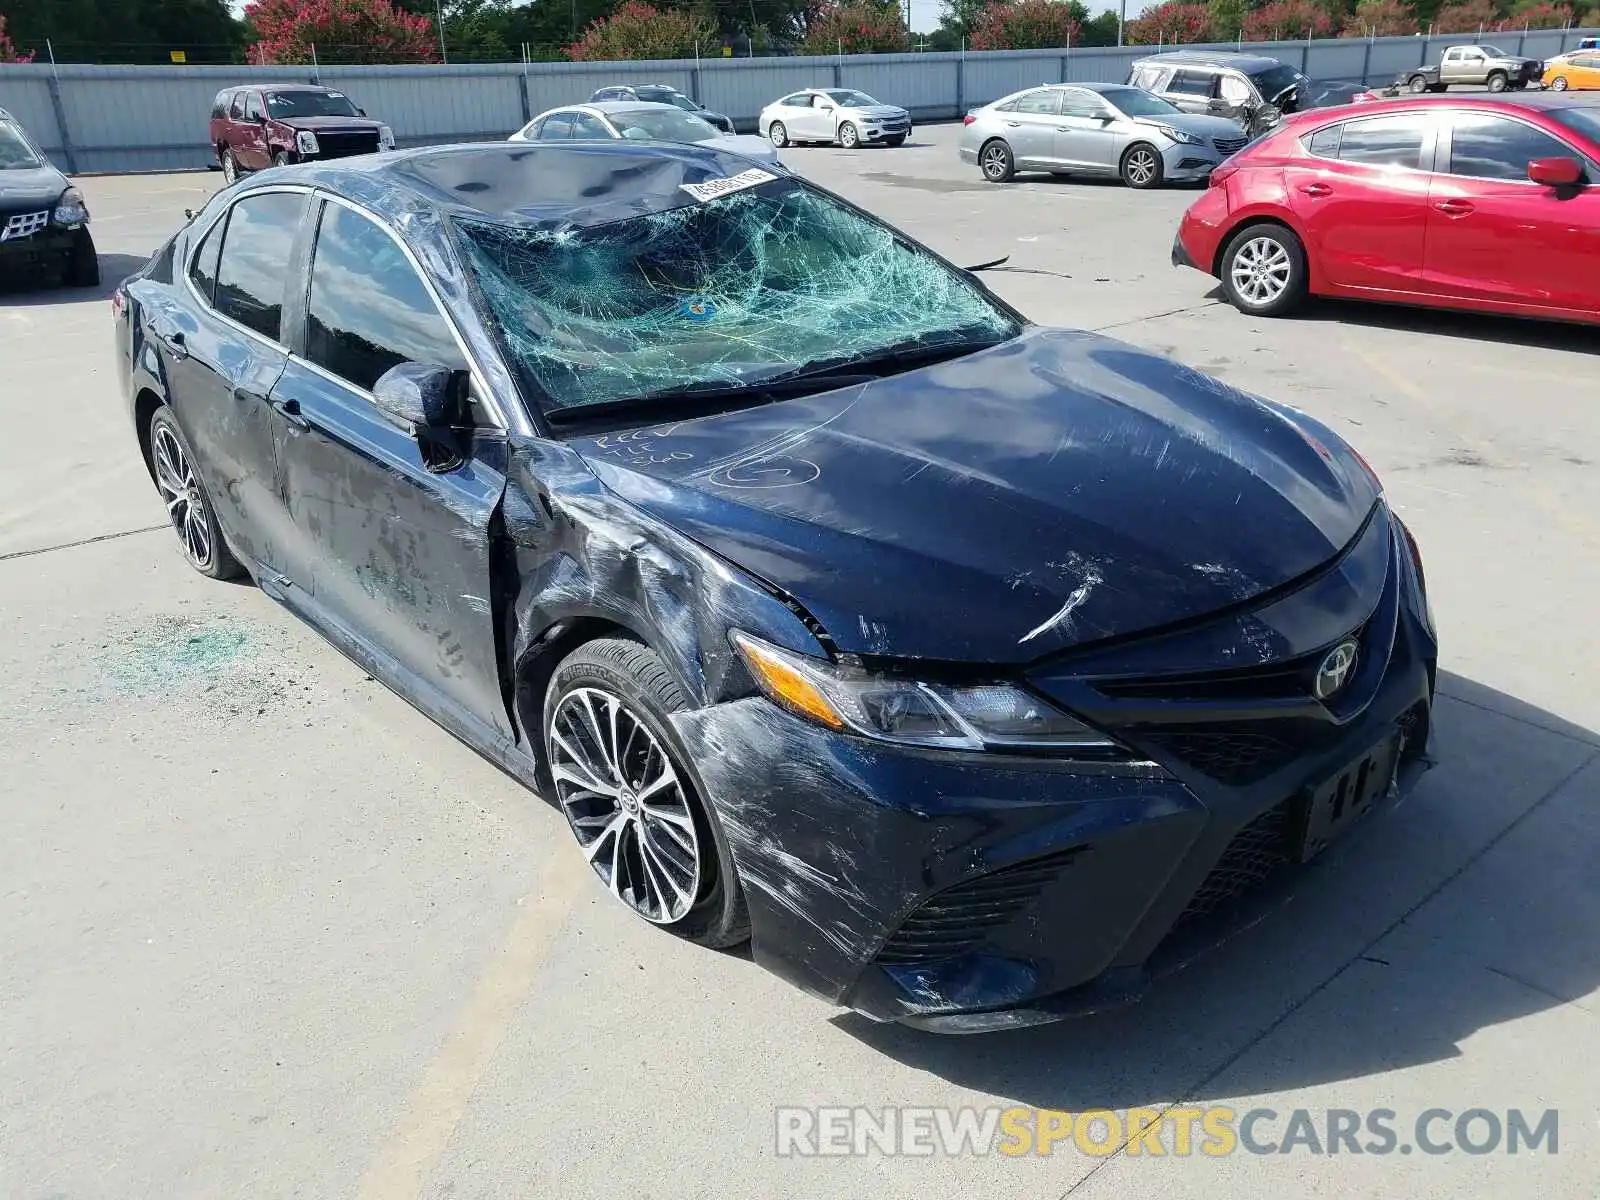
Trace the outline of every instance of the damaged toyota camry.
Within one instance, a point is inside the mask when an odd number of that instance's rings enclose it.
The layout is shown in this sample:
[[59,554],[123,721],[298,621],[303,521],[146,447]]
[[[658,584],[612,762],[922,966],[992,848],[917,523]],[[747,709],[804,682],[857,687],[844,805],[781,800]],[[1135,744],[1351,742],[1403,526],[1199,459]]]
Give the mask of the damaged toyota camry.
[[1106,337],[1033,326],[966,271],[787,169],[703,146],[623,142],[436,148],[266,172],[222,191],[115,296],[117,350],[138,446],[190,564],[212,578],[242,573],[429,716],[557,805],[601,883],[643,919],[705,946],[752,942],[755,959],[811,992],[875,1018],[960,1033],[1039,1022],[1127,1000],[1292,886],[1299,866],[1404,787],[1427,761],[1437,645],[1418,550],[1364,459],[1315,419]]

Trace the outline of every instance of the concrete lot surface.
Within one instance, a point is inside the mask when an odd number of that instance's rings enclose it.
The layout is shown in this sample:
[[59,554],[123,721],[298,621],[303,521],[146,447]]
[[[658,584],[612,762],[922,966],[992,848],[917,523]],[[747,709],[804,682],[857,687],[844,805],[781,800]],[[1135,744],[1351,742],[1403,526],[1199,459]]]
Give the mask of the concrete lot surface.
[[[86,179],[109,286],[101,291],[0,294],[0,768],[6,799],[0,856],[0,1197],[339,1197],[1028,1197],[1592,1197],[1600,1180],[1600,819],[1600,362],[1595,331],[1331,304],[1289,321],[1250,320],[1218,302],[1206,277],[1168,266],[1171,235],[1192,194],[1059,181],[990,186],[954,158],[955,129],[933,128],[901,150],[788,150],[796,167],[965,264],[1012,256],[991,284],[1038,322],[1098,328],[1315,413],[1366,453],[1422,545],[1443,645],[1438,764],[1411,796],[1318,861],[1291,904],[1129,1010],[1014,1034],[945,1040],[838,1014],[733,955],[700,951],[652,930],[607,897],[582,864],[561,817],[406,706],[250,586],[210,583],[187,568],[140,462],[114,381],[108,290],[218,185],[209,175]],[[1274,1109],[1255,1140],[1280,1142],[1293,1111],[1392,1110],[1403,1147],[1425,1109],[1559,1112],[1557,1153],[1312,1153],[1094,1157],[1064,1141],[1049,1155],[779,1157],[774,1112],[780,1106],[1158,1108],[1173,1104]]]

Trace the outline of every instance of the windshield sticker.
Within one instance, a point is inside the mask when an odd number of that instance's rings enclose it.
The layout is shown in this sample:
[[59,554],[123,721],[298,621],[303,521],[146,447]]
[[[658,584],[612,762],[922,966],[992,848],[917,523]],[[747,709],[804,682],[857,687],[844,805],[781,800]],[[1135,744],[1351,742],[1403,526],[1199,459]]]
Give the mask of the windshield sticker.
[[680,185],[683,191],[703,203],[777,179],[774,174],[758,168],[746,171],[731,177],[709,180],[701,183]]

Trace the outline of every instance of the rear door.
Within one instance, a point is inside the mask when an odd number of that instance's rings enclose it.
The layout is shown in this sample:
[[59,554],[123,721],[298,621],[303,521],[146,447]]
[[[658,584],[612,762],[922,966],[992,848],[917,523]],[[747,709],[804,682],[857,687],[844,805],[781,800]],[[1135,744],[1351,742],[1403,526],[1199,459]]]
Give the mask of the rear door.
[[[1600,173],[1582,152],[1528,121],[1499,113],[1458,111],[1448,115],[1445,143],[1440,146],[1442,171],[1432,179],[1427,231],[1426,274],[1432,288],[1450,295],[1538,307],[1556,314],[1600,312],[1600,203]],[[1583,187],[1558,189],[1533,183],[1526,174],[1531,160],[1567,156],[1582,162],[1591,181]]]
[[1166,86],[1165,97],[1185,112],[1204,114],[1210,110],[1212,100],[1218,97],[1217,73],[1208,70],[1192,68],[1183,68],[1175,71],[1171,79]]
[[245,117],[240,136],[240,149],[237,156],[241,165],[250,170],[264,169],[271,165],[271,156],[266,137],[266,112],[261,93],[251,90],[245,94]]
[[319,614],[393,661],[407,678],[424,683],[487,727],[509,737],[511,731],[500,682],[491,604],[489,528],[504,489],[505,436],[490,412],[476,403],[461,418],[459,462],[425,454],[412,433],[376,407],[371,390],[383,373],[403,361],[466,371],[469,363],[433,292],[398,238],[365,212],[324,198],[310,269],[303,331],[298,331],[296,351],[273,393],[275,405],[287,415],[279,450],[295,539],[288,555],[287,573]]
[[1428,225],[1428,197],[1437,123],[1431,112],[1415,111],[1346,121],[1314,132],[1301,139],[1302,154],[1285,167],[1285,182],[1292,208],[1305,234],[1308,252],[1324,279],[1335,286],[1411,294],[1426,289],[1423,279],[1424,244]]
[[1010,147],[1017,167],[1049,168],[1061,164],[1055,153],[1062,90],[1055,88],[1041,88],[1020,95],[998,110],[1002,135]]
[[189,443],[217,515],[235,550],[265,567],[276,568],[281,562],[288,518],[279,487],[275,446],[277,422],[268,398],[288,359],[281,326],[286,292],[285,265],[290,259],[308,197],[304,190],[255,191],[243,197],[187,246],[181,276],[174,282],[175,303],[151,309],[150,318],[168,380],[168,398]]

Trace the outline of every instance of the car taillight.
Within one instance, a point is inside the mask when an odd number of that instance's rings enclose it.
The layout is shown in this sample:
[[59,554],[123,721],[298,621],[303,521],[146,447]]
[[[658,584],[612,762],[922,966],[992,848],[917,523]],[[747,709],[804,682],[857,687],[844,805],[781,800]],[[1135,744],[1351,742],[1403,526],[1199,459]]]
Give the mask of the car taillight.
[[963,125],[970,125],[974,123],[976,119],[975,115],[968,113],[963,118]]
[[126,309],[126,294],[120,287],[112,293],[111,304],[115,321],[120,321],[124,316]]

